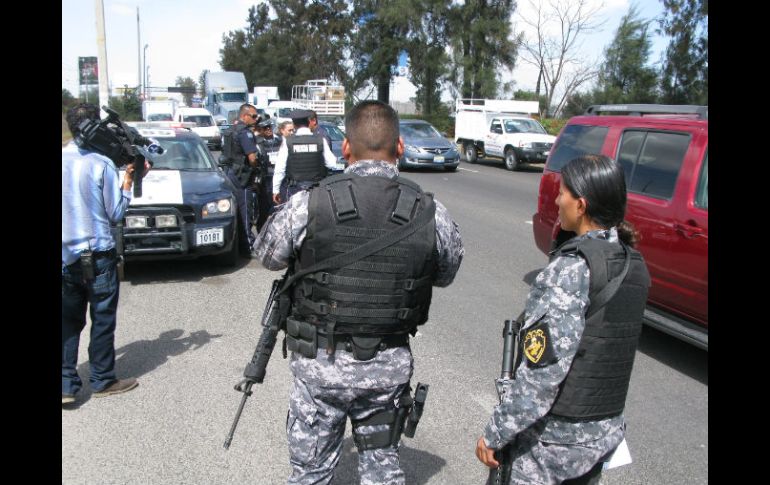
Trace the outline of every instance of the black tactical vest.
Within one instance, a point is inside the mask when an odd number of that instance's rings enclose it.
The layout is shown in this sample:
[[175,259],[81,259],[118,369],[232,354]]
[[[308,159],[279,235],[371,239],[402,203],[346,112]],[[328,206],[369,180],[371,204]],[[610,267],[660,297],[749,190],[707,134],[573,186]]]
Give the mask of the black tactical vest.
[[230,128],[225,134],[225,142],[223,146],[223,156],[220,165],[227,166],[232,170],[242,186],[246,186],[254,174],[252,168],[247,162],[245,153],[239,141],[240,133],[249,127],[242,123],[238,123]]
[[583,239],[579,241],[568,241],[552,253],[552,257],[573,253],[578,253],[584,257],[590,270],[589,304],[584,332],[572,365],[550,412],[551,415],[583,420],[597,420],[619,415],[624,408],[636,350],[642,326],[642,319],[651,278],[640,252],[626,246],[631,256],[628,272],[614,296],[600,310],[592,310],[598,294],[611,279],[621,274],[625,261],[625,253],[621,244],[598,239]]
[[272,138],[268,139],[261,137],[258,138],[258,142],[262,147],[263,149],[260,154],[260,163],[263,175],[267,177],[272,177],[274,174],[274,161],[271,164],[271,158],[274,160],[277,155],[281,145],[282,139],[274,135]]
[[[436,269],[435,218],[406,239],[345,267],[307,275],[295,285],[292,318],[312,324],[325,336],[341,335],[383,336],[413,332],[416,326],[427,322],[432,293],[432,279]],[[327,178],[310,192],[307,232],[296,267],[299,271],[325,259],[344,253],[392,231],[407,223],[423,211],[436,212],[432,194],[426,193],[415,183],[399,177],[394,179],[378,176],[360,176],[353,174],[341,174]]]
[[286,139],[288,154],[286,169],[286,177],[291,182],[314,182],[319,181],[327,176],[327,169],[325,165],[323,152],[324,148],[323,139],[320,135],[295,135]]

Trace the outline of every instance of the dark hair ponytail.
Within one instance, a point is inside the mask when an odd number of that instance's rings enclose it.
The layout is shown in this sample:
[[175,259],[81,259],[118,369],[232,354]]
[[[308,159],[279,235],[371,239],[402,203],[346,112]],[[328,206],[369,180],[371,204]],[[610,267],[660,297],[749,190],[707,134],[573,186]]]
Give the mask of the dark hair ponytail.
[[616,227],[621,241],[630,246],[634,246],[638,240],[638,234],[630,223],[624,220],[627,199],[625,178],[622,166],[604,155],[584,155],[568,162],[561,170],[561,177],[565,187],[577,198],[584,198],[587,204],[586,213],[593,222],[605,228]]

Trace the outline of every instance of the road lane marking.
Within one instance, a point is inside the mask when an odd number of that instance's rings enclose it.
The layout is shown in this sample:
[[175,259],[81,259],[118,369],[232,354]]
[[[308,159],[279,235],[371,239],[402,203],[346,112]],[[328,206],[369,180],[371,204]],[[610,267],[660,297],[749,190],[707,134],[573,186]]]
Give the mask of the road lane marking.
[[523,221],[527,224],[533,225],[532,224],[534,223],[530,220],[526,221]]
[[458,167],[459,170],[462,170],[471,172],[475,173],[479,173],[479,171],[467,169],[466,168]]

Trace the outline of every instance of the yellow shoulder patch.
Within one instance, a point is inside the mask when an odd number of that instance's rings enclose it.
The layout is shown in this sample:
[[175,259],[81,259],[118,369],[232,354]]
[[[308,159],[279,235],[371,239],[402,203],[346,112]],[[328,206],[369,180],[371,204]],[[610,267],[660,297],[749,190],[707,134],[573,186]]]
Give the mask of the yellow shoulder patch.
[[529,360],[533,363],[537,364],[543,356],[548,343],[547,340],[547,335],[542,329],[538,328],[539,329],[533,329],[526,333],[524,340],[524,353],[528,360]]

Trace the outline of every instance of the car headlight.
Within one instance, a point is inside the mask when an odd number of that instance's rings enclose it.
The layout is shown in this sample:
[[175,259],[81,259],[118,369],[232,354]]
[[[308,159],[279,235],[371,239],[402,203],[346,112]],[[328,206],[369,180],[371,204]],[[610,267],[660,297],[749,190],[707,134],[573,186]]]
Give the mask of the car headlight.
[[177,216],[173,215],[161,215],[155,216],[155,224],[157,228],[172,227],[177,227]]
[[419,153],[421,152],[420,148],[415,146],[409,145],[405,145],[405,150],[410,152]]
[[232,202],[230,198],[226,198],[207,203],[203,206],[202,213],[202,218],[227,216],[233,214],[232,209]]
[[147,227],[147,216],[128,216],[125,218],[126,222],[126,228],[131,229],[138,229]]

